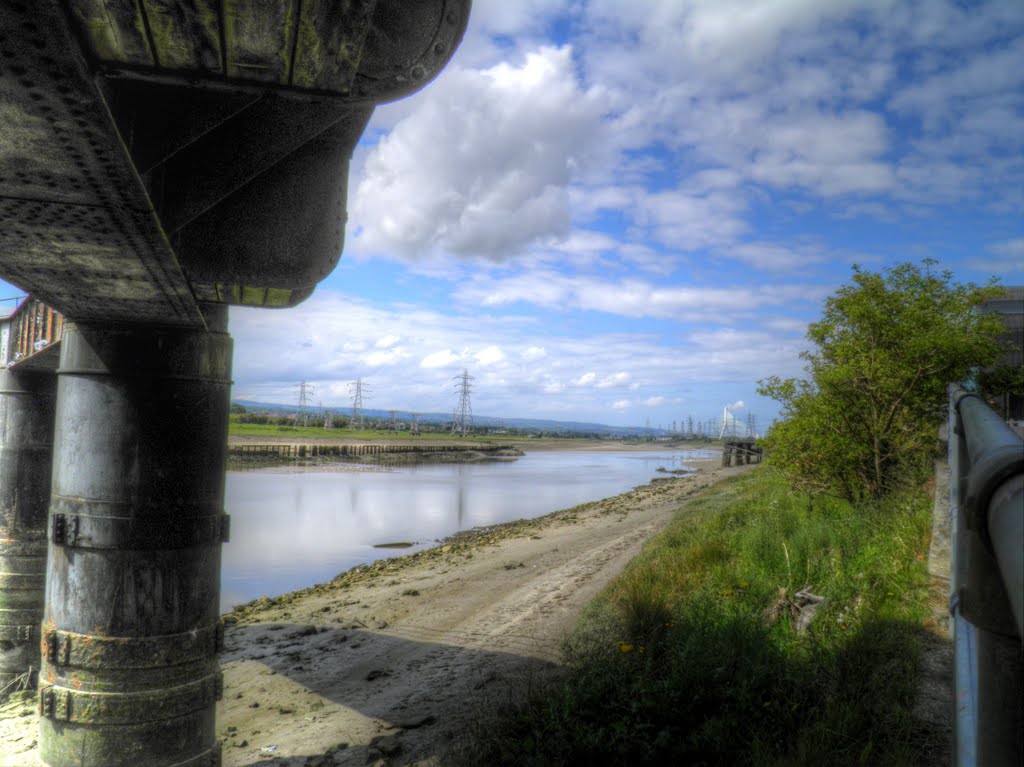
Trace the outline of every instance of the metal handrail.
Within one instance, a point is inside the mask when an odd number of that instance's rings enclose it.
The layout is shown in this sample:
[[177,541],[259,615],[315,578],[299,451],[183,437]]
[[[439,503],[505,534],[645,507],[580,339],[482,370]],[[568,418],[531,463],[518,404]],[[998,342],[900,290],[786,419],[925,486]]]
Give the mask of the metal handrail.
[[1024,764],[1024,664],[1022,660],[1022,638],[1024,634],[1024,442],[978,397],[955,385],[949,387],[949,457],[951,472],[951,505],[954,557],[951,584],[951,621],[953,625],[956,717],[954,723],[955,746],[954,763],[960,767]]

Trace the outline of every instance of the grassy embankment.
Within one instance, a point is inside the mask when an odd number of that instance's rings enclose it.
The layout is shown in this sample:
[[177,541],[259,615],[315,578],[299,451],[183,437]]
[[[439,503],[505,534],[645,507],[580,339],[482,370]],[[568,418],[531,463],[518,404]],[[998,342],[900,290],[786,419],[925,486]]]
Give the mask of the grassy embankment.
[[[588,608],[565,648],[566,673],[500,712],[479,721],[478,731],[454,758],[457,763],[500,765],[675,764],[876,765],[918,764],[931,746],[928,733],[917,730],[911,712],[916,688],[918,637],[926,618],[926,555],[931,526],[926,494],[857,508],[843,501],[794,493],[766,467],[735,479],[688,504],[675,519]],[[804,588],[826,599],[805,631],[797,631],[794,594]]]
[[345,440],[354,442],[395,440],[408,441],[465,441],[481,444],[508,444],[529,441],[527,437],[507,435],[470,435],[464,438],[445,433],[426,432],[419,434],[378,429],[367,429],[359,430],[344,428],[325,429],[321,427],[241,423],[233,416],[229,423],[229,436],[277,439],[294,438],[298,440],[315,439]]
[[[404,442],[411,441],[470,442],[480,444],[517,444],[537,443],[538,439],[547,443],[564,442],[568,447],[583,441],[595,441],[592,437],[545,436],[540,438],[516,434],[469,434],[465,438],[445,432],[424,432],[416,435],[406,431],[397,433],[391,430],[375,429],[356,430],[347,428],[326,429],[321,427],[266,424],[240,423],[237,415],[232,415],[229,422],[229,436],[275,439],[293,438],[297,440],[313,439],[344,440],[353,442],[399,440]],[[721,441],[681,440],[670,442],[647,443],[641,440],[623,440],[639,445],[649,444],[659,449],[669,448],[678,449],[707,449],[721,446]]]

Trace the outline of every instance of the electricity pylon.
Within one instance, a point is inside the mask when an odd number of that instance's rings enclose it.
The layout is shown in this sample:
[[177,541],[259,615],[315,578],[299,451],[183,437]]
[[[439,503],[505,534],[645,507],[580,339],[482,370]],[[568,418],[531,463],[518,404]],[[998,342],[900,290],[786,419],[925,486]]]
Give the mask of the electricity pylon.
[[459,394],[459,402],[454,412],[452,434],[461,431],[461,435],[464,437],[466,433],[467,421],[471,426],[472,422],[472,412],[470,396],[472,376],[468,375],[468,370],[464,369],[463,374],[453,377],[458,382],[456,385],[456,390]]
[[303,426],[308,426],[308,413],[306,409],[311,399],[315,387],[304,380],[297,385],[299,389],[298,395],[299,417]]
[[369,393],[368,387],[363,383],[360,377],[354,382],[349,384],[349,388],[352,393],[352,428],[357,428],[362,429],[363,425],[363,395]]

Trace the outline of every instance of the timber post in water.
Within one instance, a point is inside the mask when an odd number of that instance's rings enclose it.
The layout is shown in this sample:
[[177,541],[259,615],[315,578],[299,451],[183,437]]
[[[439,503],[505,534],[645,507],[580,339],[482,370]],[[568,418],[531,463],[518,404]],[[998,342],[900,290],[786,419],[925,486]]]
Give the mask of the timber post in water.
[[20,688],[34,688],[39,668],[39,627],[43,613],[46,561],[46,526],[50,487],[54,413],[54,379],[51,375],[0,370],[0,698]]
[[762,449],[756,446],[756,443],[748,441],[732,441],[723,443],[722,452],[722,467],[728,467],[732,465],[738,466],[761,462],[763,453]]

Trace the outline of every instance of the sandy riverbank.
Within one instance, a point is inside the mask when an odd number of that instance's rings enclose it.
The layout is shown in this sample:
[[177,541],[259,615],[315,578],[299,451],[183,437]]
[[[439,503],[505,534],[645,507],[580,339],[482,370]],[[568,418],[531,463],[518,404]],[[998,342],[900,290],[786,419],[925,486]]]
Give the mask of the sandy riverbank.
[[[557,663],[560,643],[583,606],[634,556],[647,538],[662,527],[686,499],[722,478],[751,468],[716,469],[719,460],[708,460],[695,476],[663,478],[628,493],[534,519],[463,533],[433,549],[351,570],[328,583],[274,599],[262,599],[228,615],[227,645],[222,660],[225,675],[224,698],[218,705],[218,734],[224,743],[224,765],[405,765],[434,763],[459,736],[467,717],[532,674],[546,672]],[[0,731],[10,755],[0,765],[31,765],[35,727],[33,704],[12,703],[0,710]]]

